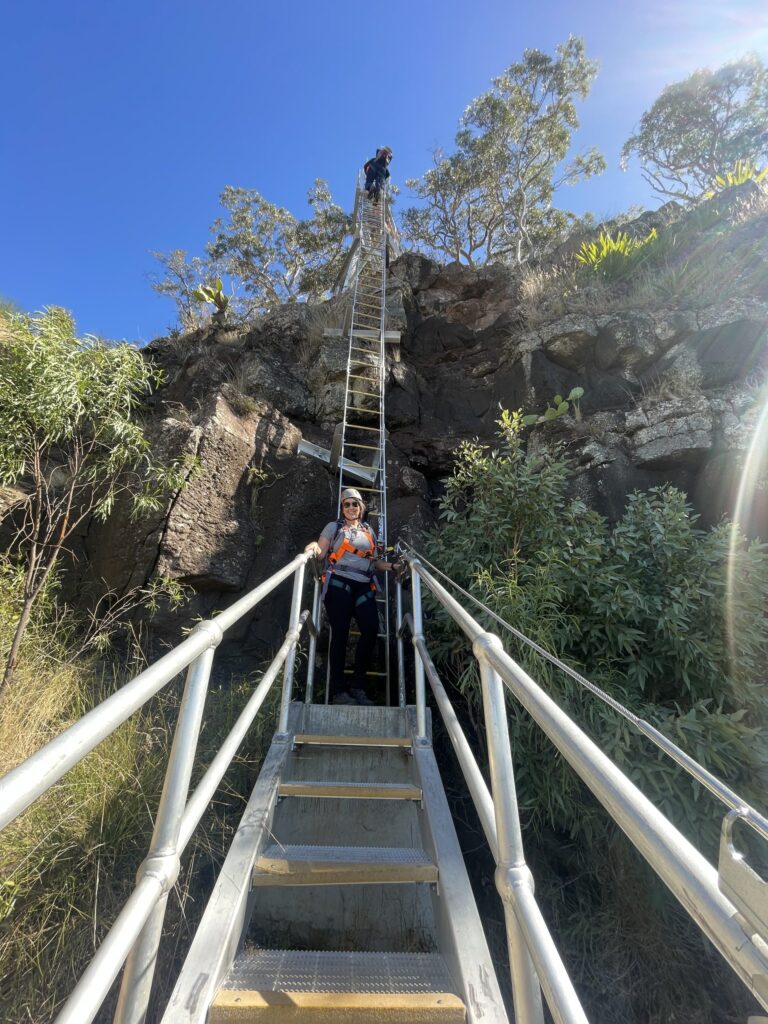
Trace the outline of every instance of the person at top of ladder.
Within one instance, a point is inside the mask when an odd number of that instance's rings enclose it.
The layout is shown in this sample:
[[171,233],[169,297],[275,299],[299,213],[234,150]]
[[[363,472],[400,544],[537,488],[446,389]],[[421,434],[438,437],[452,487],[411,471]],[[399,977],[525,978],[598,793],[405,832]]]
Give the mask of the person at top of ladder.
[[[380,625],[376,599],[377,587],[373,577],[376,571],[398,571],[401,565],[377,558],[377,537],[365,519],[366,508],[360,492],[353,488],[346,488],[341,494],[342,517],[324,527],[318,540],[307,545],[305,551],[326,560],[323,582],[323,598],[332,633],[329,655],[330,669],[330,703],[373,705],[367,691],[367,677],[375,650]],[[353,615],[360,631],[351,686],[344,675],[348,636]]]
[[365,189],[369,197],[376,204],[382,187],[390,175],[388,166],[392,159],[392,151],[389,146],[377,148],[376,155],[365,163],[363,169],[366,175]]

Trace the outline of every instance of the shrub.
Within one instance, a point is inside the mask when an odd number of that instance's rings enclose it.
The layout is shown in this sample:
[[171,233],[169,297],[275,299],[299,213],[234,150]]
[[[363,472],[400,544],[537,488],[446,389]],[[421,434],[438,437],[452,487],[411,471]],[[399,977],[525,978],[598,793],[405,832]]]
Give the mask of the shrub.
[[711,198],[720,192],[732,187],[744,184],[750,180],[760,185],[768,175],[768,165],[759,171],[752,160],[737,160],[732,169],[715,177],[711,189],[704,193],[706,198]]
[[[745,797],[761,806],[768,700],[761,678],[768,647],[764,609],[768,606],[768,547],[733,535],[728,523],[704,532],[682,494],[669,486],[631,495],[623,516],[614,526],[567,494],[571,470],[554,449],[529,455],[522,444],[522,417],[509,413],[501,418],[502,444],[494,450],[476,443],[462,444],[441,505],[442,528],[432,537],[427,554],[440,568],[528,636],[578,669],[641,717],[653,723]],[[536,883],[568,964],[576,965],[579,980],[599,1003],[601,1021],[670,1020],[678,997],[688,999],[691,1020],[723,1021],[720,986],[728,969],[702,949],[700,935],[571,770],[519,705],[510,701],[509,718],[520,810],[530,843],[537,842]],[[710,859],[715,855],[722,809],[671,761],[650,750],[625,719],[507,635],[508,650]],[[448,679],[465,698],[469,721],[481,720],[478,678],[464,638],[436,612],[428,630],[430,644]],[[670,941],[691,966],[684,994],[678,969],[673,974],[666,955]],[[729,604],[739,628],[736,658],[731,658],[727,614]],[[627,954],[616,942],[621,933],[644,937],[641,948]],[[737,568],[738,594],[728,593],[726,569],[730,552]],[[624,983],[607,992],[603,979],[625,970]],[[648,937],[666,933],[664,947]],[[734,994],[734,1007],[746,997]]]
[[583,243],[575,258],[581,265],[610,279],[622,277],[637,261],[632,259],[645,247],[657,239],[657,233],[654,227],[644,239],[631,238],[626,232],[620,232],[614,237],[607,233],[601,231],[597,241]]

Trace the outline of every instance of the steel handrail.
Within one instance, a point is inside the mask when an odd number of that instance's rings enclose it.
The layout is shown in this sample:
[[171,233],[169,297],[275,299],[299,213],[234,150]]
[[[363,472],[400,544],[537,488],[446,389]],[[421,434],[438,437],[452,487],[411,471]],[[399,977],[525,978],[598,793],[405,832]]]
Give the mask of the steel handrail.
[[[762,937],[744,929],[738,909],[719,891],[717,871],[523,669],[506,653],[498,635],[486,631],[424,567],[418,559],[407,553],[416,592],[422,581],[469,639],[481,670],[491,670],[515,696],[599,800],[642,855],[763,1006],[768,1009],[768,946]],[[517,878],[518,890],[514,891],[513,879],[500,877],[497,870],[497,885],[505,902],[515,906],[515,913],[522,912],[516,900],[525,887],[523,877]],[[505,797],[501,790],[491,761],[492,785],[497,824]],[[485,712],[490,747],[492,723],[486,703]],[[420,623],[414,614],[415,625],[420,633]],[[500,712],[506,724],[506,710]]]
[[0,831],[11,822],[116,729],[207,649],[218,645],[221,635],[301,566],[310,556],[303,552],[263,583],[213,619],[198,625],[189,637],[58,736],[0,779]]
[[[537,978],[556,1024],[587,1024],[587,1019],[566,969],[533,894],[533,884],[531,880],[515,887],[514,912],[521,929]],[[403,618],[401,632],[410,631],[413,636],[413,644],[422,663],[491,851],[498,866],[502,864],[499,847],[495,802],[474,756],[428,650],[424,636],[416,636],[412,615],[406,614]],[[520,1013],[519,1018],[524,1024],[533,1017],[539,1017],[539,1007]],[[493,714],[504,715],[503,700],[501,707],[493,709]],[[505,798],[502,792],[496,799]]]
[[737,811],[741,819],[768,842],[768,818],[753,807],[715,775],[699,763],[658,729],[637,715],[569,665],[561,660],[506,621],[467,590],[452,580],[405,541],[400,541],[401,546],[407,549],[437,575],[448,581],[453,588],[474,603],[485,613],[515,637],[580,685],[591,692],[629,722],[658,748],[707,789],[717,799],[732,810]]
[[[5,827],[185,668],[189,668],[148,856],[140,866],[133,891],[59,1015],[56,1024],[87,1024],[92,1021],[124,963],[125,969],[115,1019],[118,1024],[141,1024],[146,1014],[168,893],[178,877],[180,858],[280,670],[284,671],[280,724],[285,724],[291,699],[296,648],[302,631],[307,626],[313,641],[316,637],[316,609],[301,611],[304,568],[311,555],[304,552],[212,620],[199,623],[188,638],[0,780],[0,828]],[[289,629],[282,645],[190,798],[188,792],[214,653],[226,631],[292,574],[294,582]]]

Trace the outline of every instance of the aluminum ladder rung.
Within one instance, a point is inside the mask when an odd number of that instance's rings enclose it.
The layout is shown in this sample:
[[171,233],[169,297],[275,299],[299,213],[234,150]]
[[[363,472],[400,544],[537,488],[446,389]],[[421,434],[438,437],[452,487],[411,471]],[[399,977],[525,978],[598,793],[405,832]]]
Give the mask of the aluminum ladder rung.
[[349,422],[345,425],[349,428],[362,430],[370,432],[380,433],[380,429],[364,425],[354,424]]

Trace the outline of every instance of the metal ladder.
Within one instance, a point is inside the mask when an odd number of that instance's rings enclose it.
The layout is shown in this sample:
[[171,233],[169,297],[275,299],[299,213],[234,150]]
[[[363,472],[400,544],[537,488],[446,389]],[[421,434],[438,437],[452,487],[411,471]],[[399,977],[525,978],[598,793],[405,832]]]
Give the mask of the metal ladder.
[[[359,258],[353,284],[344,408],[341,437],[337,515],[341,517],[341,493],[351,482],[362,492],[377,535],[381,556],[386,554],[387,544],[385,392],[386,376],[385,325],[386,315],[386,266],[387,254],[386,217],[387,199],[385,188],[376,204],[366,197],[358,181],[356,197],[356,234],[359,239]],[[385,573],[377,599],[381,615],[384,650],[384,670],[374,674],[384,676],[386,705],[390,703],[390,627],[388,578]],[[373,453],[372,467],[375,471],[367,484],[355,480],[354,464],[363,463]]]
[[[341,493],[352,485],[363,494],[372,526],[376,532],[380,555],[385,556],[388,547],[386,492],[386,429],[385,425],[386,343],[399,338],[399,334],[386,331],[386,282],[388,245],[397,244],[384,187],[376,204],[369,199],[358,176],[353,217],[355,233],[345,266],[336,284],[336,292],[348,292],[351,296],[345,390],[342,422],[337,426],[330,451],[305,441],[300,442],[298,452],[318,458],[339,474],[336,517],[341,517]],[[370,673],[384,681],[386,703],[390,704],[391,694],[389,583],[386,574],[376,599],[381,613],[380,639],[384,642],[384,668]],[[330,329],[326,334],[338,336],[343,331]],[[328,665],[326,677],[326,703],[329,690]]]

